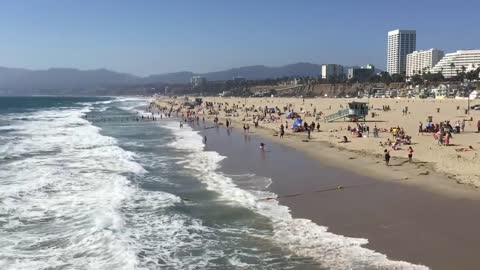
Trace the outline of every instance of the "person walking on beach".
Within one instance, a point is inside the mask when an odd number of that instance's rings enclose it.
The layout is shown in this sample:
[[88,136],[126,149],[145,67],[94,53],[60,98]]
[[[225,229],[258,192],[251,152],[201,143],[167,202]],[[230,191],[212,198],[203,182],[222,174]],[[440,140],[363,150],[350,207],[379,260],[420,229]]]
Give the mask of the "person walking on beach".
[[410,146],[407,151],[408,153],[408,160],[411,164],[412,160],[413,154],[414,151],[412,147]]
[[307,127],[307,132],[309,141],[311,138],[311,128],[309,127]]
[[389,166],[390,154],[389,150],[385,149],[384,152],[384,154],[386,166]]
[[418,135],[422,134],[423,136],[423,124],[420,120],[419,125]]
[[204,144],[208,143],[207,142],[207,136],[205,134],[204,139]]

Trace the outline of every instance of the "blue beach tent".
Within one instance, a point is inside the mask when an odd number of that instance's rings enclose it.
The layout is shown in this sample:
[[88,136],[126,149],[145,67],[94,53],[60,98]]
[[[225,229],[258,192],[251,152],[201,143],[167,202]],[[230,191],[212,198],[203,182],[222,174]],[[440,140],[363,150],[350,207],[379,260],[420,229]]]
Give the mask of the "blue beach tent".
[[302,126],[303,120],[299,118],[299,119],[296,120],[293,125],[293,128],[297,128]]

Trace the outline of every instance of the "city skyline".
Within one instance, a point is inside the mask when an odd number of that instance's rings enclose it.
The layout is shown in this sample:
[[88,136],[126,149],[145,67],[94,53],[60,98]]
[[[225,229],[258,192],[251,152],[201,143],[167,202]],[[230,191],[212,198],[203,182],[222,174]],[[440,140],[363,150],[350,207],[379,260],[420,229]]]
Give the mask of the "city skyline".
[[[287,1],[243,2],[240,6],[217,1],[196,2],[190,1],[180,1],[172,3],[144,1],[76,1],[62,2],[49,0],[38,3],[27,1],[6,1],[0,11],[0,30],[4,41],[0,45],[0,66],[33,69],[47,69],[53,67],[88,69],[104,68],[143,76],[147,75],[181,71],[201,73],[254,65],[279,66],[300,62],[308,62],[318,64],[334,63],[349,66],[372,64],[386,71],[387,32],[396,29],[415,29],[418,36],[416,50],[438,48],[448,53],[466,49],[476,49],[480,43],[480,37],[475,35],[474,11],[480,8],[479,3],[468,3],[469,9],[461,8],[461,2],[454,6],[444,1],[429,1],[396,7],[393,11],[391,5],[376,0],[363,5],[352,0],[345,3],[333,3],[327,7],[313,1],[300,1],[293,4]],[[432,21],[432,17],[447,13],[452,14],[449,20]],[[427,10],[433,15],[424,15]]]

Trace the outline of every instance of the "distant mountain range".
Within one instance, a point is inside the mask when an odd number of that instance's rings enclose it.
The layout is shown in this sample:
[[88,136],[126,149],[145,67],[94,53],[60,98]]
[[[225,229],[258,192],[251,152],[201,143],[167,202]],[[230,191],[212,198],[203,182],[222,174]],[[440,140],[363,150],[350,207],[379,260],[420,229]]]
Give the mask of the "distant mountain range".
[[321,65],[309,63],[298,63],[277,67],[271,67],[260,65],[235,68],[221,71],[199,74],[187,71],[147,76],[141,77],[125,73],[121,73],[105,69],[87,70],[82,70],[67,68],[53,68],[46,70],[34,70],[0,67],[0,94],[40,94],[46,92],[60,94],[67,94],[84,93],[87,89],[91,94],[98,90],[130,87],[144,85],[179,84],[188,83],[193,76],[202,76],[211,81],[222,80],[229,80],[235,77],[243,77],[250,80],[299,76],[316,76],[320,75],[321,69]]

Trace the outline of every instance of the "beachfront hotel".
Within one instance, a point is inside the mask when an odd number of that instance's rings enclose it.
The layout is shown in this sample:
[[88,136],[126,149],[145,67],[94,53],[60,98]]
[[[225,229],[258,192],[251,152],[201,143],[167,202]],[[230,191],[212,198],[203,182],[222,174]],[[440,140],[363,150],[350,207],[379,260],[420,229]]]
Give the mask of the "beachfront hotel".
[[369,78],[369,77],[375,73],[375,67],[370,64],[365,67],[355,68],[349,68],[347,74],[347,78],[350,80],[354,80],[357,82],[366,82]]
[[405,74],[406,70],[406,60],[407,54],[411,53],[416,50],[416,30],[395,30],[388,32],[388,38],[387,61],[387,69],[388,73],[393,74]]
[[463,71],[461,67],[465,67],[465,72],[476,69],[476,68],[480,67],[480,50],[460,50],[453,53],[449,53],[444,56],[431,70],[432,73],[436,73],[441,72],[445,78],[449,78],[457,76],[457,74]]
[[432,48],[433,49],[423,51],[423,50],[413,52],[407,55],[406,62],[406,76],[412,76],[416,74],[421,74],[428,71],[438,63],[444,56],[444,52],[440,50]]
[[340,78],[344,76],[343,66],[342,65],[334,64],[323,64],[321,73],[322,79],[336,78]]

